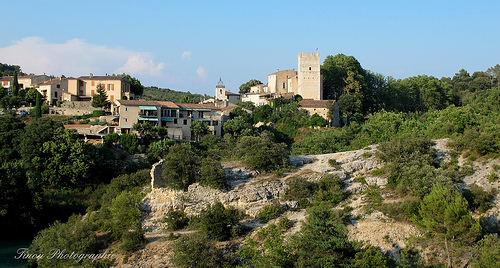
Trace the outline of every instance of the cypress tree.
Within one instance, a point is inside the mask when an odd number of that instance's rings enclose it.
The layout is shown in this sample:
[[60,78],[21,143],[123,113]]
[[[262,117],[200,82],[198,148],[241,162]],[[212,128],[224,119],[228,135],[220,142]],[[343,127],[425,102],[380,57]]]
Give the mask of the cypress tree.
[[36,118],[40,118],[42,113],[41,108],[41,95],[37,90],[36,95],[36,101],[35,112],[35,116]]
[[13,80],[12,85],[12,96],[16,96],[18,95],[20,86],[19,87],[17,72],[14,72]]

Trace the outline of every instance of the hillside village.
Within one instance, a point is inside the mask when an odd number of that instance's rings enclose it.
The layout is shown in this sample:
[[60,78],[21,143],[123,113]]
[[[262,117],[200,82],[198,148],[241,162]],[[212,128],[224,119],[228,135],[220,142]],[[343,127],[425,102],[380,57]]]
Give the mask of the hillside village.
[[[215,98],[196,103],[188,101],[142,100],[128,76],[84,76],[77,78],[34,76],[20,77],[17,81],[24,89],[29,84],[47,100],[47,115],[14,113],[30,107],[9,106],[17,94],[5,90],[1,103],[8,113],[0,117],[1,229],[13,235],[30,231],[30,252],[47,255],[55,246],[83,254],[113,253],[113,257],[98,260],[82,259],[27,258],[30,264],[50,267],[65,266],[110,267],[471,267],[498,267],[500,252],[500,194],[500,93],[498,72],[475,72],[472,76],[462,69],[452,78],[439,79],[426,75],[396,81],[363,69],[354,57],[341,54],[328,56],[320,66],[319,53],[299,53],[297,70],[282,70],[269,74],[267,84],[254,84],[242,95],[227,90],[221,78],[215,86]],[[110,105],[105,111],[91,104],[103,90]],[[11,87],[14,80],[1,78],[3,87]],[[324,100],[324,96],[339,96],[336,101]]]
[[[50,114],[69,115],[79,115],[90,113],[98,108],[91,106],[91,100],[97,92],[97,86],[102,85],[110,104],[109,115],[99,118],[99,126],[66,125],[66,127],[75,129],[86,139],[102,140],[103,136],[109,133],[134,133],[133,125],[137,123],[141,124],[148,123],[152,126],[166,127],[168,132],[167,136],[173,139],[180,140],[193,141],[195,137],[190,128],[193,121],[199,121],[208,126],[210,133],[217,135],[223,135],[223,124],[230,119],[230,113],[237,105],[239,101],[251,103],[256,106],[270,104],[270,100],[281,98],[290,100],[300,94],[299,106],[306,111],[309,117],[316,114],[327,120],[334,120],[327,125],[339,126],[338,105],[334,104],[335,109],[330,109],[327,100],[323,100],[322,87],[320,71],[320,53],[299,53],[298,58],[298,71],[292,70],[286,70],[278,71],[268,76],[268,83],[254,86],[249,93],[243,96],[227,91],[221,78],[214,89],[215,98],[198,103],[175,103],[167,101],[143,101],[131,91],[131,82],[123,75],[113,75],[97,76],[92,74],[76,78],[70,77],[61,77],[51,78],[46,75],[40,75],[18,76],[18,82],[22,89],[36,88],[50,108]],[[5,89],[11,89],[13,77],[1,77],[0,82]],[[18,108],[24,110],[28,108]]]

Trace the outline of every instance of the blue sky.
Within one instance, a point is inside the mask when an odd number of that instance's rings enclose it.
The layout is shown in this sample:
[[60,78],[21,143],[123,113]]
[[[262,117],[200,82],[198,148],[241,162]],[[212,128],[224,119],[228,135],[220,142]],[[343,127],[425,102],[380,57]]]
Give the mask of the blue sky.
[[98,75],[126,72],[137,78],[145,85],[213,95],[215,86],[221,77],[229,91],[237,92],[240,85],[251,79],[259,79],[266,84],[268,75],[279,69],[297,68],[297,55],[301,52],[320,52],[322,62],[326,56],[340,53],[355,56],[364,68],[383,75],[401,78],[425,74],[437,77],[451,77],[462,68],[470,72],[481,71],[500,63],[500,1],[267,1],[127,1],[24,1],[20,0],[4,5],[0,30],[0,62],[18,65],[27,73],[62,75],[77,77],[91,73]]

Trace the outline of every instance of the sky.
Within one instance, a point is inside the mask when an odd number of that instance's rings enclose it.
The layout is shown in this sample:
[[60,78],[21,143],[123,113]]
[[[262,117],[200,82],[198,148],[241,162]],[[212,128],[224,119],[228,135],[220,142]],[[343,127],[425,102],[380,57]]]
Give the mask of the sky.
[[4,5],[0,29],[0,63],[19,65],[24,73],[73,76],[100,75],[126,73],[140,80],[143,85],[213,95],[218,81],[222,78],[227,90],[237,93],[240,85],[252,79],[267,83],[267,75],[279,70],[297,68],[297,57],[300,52],[321,52],[321,63],[329,55],[343,54],[356,57],[364,69],[399,79],[420,75],[439,77],[451,77],[462,68],[469,72],[482,71],[500,63],[500,1],[443,1],[365,0],[341,1],[271,1],[216,1],[170,1],[132,0],[42,1],[20,0]]

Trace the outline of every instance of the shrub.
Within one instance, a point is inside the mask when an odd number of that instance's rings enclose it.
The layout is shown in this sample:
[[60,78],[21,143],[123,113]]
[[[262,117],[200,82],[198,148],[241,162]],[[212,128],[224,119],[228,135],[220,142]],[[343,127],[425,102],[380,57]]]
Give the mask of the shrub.
[[491,199],[495,196],[492,194],[486,191],[481,187],[475,184],[473,184],[470,189],[464,189],[462,194],[464,197],[468,202],[470,209],[479,211],[480,213],[484,213],[488,210]]
[[105,115],[105,111],[103,110],[94,110],[92,113],[92,117],[98,117],[103,116]]
[[210,240],[210,238],[203,234],[196,233],[185,236],[183,236],[174,242],[172,248],[174,254],[172,254],[172,262],[176,267],[185,268],[194,268],[231,267],[235,267],[236,263],[236,259],[230,254],[224,254],[223,250],[217,248],[214,241]]
[[189,218],[187,217],[186,213],[180,210],[173,210],[168,213],[164,220],[167,224],[169,229],[174,231],[183,229],[187,226],[189,222]]
[[208,204],[206,208],[202,210],[199,216],[199,227],[201,231],[211,239],[222,241],[226,240],[230,238],[232,234],[231,232],[232,228],[237,226],[241,217],[240,213],[237,209],[231,208],[225,208],[219,201],[213,205]]
[[162,174],[162,178],[166,181],[166,185],[172,189],[183,190],[196,181],[196,175],[199,170],[199,157],[193,153],[189,144],[181,143],[183,144],[176,144],[170,147],[168,153],[165,158],[164,169]]
[[280,208],[278,203],[274,203],[276,204],[273,204],[262,207],[261,211],[258,213],[258,217],[262,222],[266,223],[270,220],[275,219],[280,216]]
[[120,137],[118,133],[114,132],[112,133],[107,133],[103,138],[106,145],[110,146],[114,144],[119,142],[120,141]]
[[339,203],[348,197],[348,194],[343,192],[344,183],[340,179],[338,176],[334,176],[331,174],[327,174],[320,179],[318,183],[318,190],[314,196],[313,203],[316,205],[322,202],[326,202],[332,204],[330,205],[335,205]]
[[287,179],[288,187],[283,196],[284,201],[285,200],[298,200],[305,199],[313,196],[317,188],[318,187],[316,183],[308,181],[306,179],[298,177],[294,177],[288,180]]
[[384,174],[385,172],[384,168],[379,168],[381,169],[376,169],[372,171],[372,175],[375,176],[380,176]]
[[328,160],[329,165],[337,169],[338,170],[342,169],[341,168],[341,163],[338,162],[334,159],[332,158]]
[[490,182],[494,182],[498,180],[499,178],[499,176],[495,173],[492,172],[488,177],[488,178]]
[[286,144],[282,143],[275,143],[273,134],[264,131],[259,137],[247,136],[242,137],[237,145],[239,153],[244,161],[250,168],[261,171],[271,171],[280,169],[289,165],[287,155]]
[[472,166],[462,166],[460,169],[460,174],[464,176],[470,176],[474,174],[475,172],[475,171]]
[[[51,256],[54,250],[64,251],[69,254],[72,252],[79,254],[87,254],[98,253],[101,246],[93,230],[93,226],[87,221],[83,220],[78,216],[73,216],[65,223],[55,222],[50,227],[40,231],[33,241],[30,247],[30,253],[37,254],[44,254],[44,256]],[[79,265],[90,265],[92,260],[86,259],[78,263],[77,259],[69,258],[65,259],[61,258],[50,258],[47,257],[36,260],[37,264],[43,267],[67,267]]]
[[200,170],[200,175],[198,181],[201,185],[208,186],[215,189],[222,189],[226,187],[227,183],[225,178],[226,174],[220,162],[211,158],[206,158],[202,160]]
[[136,134],[133,134],[125,133],[121,135],[120,140],[120,144],[124,146],[130,154],[134,154],[138,143],[138,139]]
[[282,230],[286,230],[285,231],[291,228],[293,225],[292,221],[290,220],[286,217],[281,217],[278,222],[276,226]]

